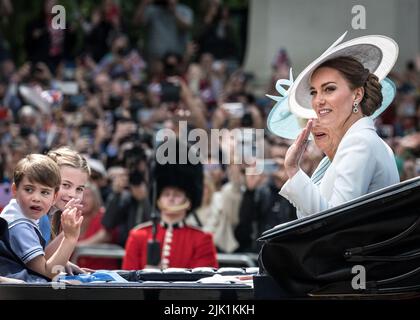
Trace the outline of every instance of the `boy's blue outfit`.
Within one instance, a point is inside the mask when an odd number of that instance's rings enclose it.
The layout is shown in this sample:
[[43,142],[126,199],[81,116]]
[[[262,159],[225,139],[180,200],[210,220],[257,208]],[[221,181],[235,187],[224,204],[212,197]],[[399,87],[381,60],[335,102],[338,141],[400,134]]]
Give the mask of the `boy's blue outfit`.
[[26,268],[25,264],[40,255],[44,255],[45,242],[38,225],[38,220],[30,219],[24,216],[20,207],[15,199],[12,199],[2,212],[0,222],[0,275],[13,278],[21,279],[30,282],[47,282],[46,278]]
[[8,222],[10,244],[13,251],[25,264],[40,255],[44,255],[45,240],[44,239],[39,228],[39,220],[30,219],[24,216],[20,207],[16,200],[12,199],[4,209],[1,217]]
[[44,239],[46,244],[48,244],[50,240],[51,236],[51,225],[50,220],[48,214],[46,214],[39,219],[39,228]]

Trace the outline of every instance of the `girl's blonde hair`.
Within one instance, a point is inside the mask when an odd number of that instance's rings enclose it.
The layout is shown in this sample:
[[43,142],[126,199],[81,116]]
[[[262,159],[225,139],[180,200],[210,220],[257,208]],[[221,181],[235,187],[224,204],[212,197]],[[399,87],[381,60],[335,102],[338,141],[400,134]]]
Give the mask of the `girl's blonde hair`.
[[50,151],[47,155],[57,163],[60,168],[66,166],[74,168],[79,169],[85,172],[90,176],[91,170],[85,158],[81,154],[74,150],[66,146],[64,146]]

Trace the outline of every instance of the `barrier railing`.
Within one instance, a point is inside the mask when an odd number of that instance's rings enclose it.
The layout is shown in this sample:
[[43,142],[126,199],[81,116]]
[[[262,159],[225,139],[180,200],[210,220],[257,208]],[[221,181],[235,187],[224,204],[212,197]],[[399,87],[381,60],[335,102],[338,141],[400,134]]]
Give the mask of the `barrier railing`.
[[[98,245],[85,246],[76,248],[71,259],[71,261],[75,264],[80,257],[86,257],[109,258],[115,258],[122,259],[125,254],[124,248],[118,245],[112,244],[96,244]],[[252,253],[244,253],[238,254],[234,253],[230,254],[222,253],[218,253],[217,257],[220,267],[232,266],[241,267],[254,267],[258,266],[257,261],[257,255]]]

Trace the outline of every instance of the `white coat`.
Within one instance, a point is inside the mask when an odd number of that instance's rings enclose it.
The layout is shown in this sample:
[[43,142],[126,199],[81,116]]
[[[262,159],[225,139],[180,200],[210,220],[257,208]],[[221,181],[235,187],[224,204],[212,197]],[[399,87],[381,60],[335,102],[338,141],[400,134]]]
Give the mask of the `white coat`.
[[393,151],[377,134],[372,119],[364,117],[352,125],[344,135],[338,147],[332,163],[326,171],[319,185],[315,185],[303,171],[299,170],[292,178],[287,181],[278,194],[288,199],[298,210],[297,214],[299,218],[323,211],[377,190],[400,182]]

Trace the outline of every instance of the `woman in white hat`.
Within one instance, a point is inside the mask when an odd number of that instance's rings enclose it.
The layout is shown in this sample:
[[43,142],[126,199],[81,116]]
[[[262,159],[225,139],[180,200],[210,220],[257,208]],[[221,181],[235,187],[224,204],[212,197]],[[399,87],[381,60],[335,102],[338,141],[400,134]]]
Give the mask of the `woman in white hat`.
[[[379,108],[382,102],[382,97],[380,81],[385,77],[395,63],[398,52],[398,46],[392,39],[381,36],[366,36],[337,45],[343,37],[339,40],[300,74],[290,89],[289,104],[291,111],[299,117],[310,119],[305,128],[288,151],[285,160],[285,168],[289,179],[279,193],[286,198],[298,208],[298,217],[304,217],[336,206],[363,195],[399,182],[399,177],[392,150],[377,135],[371,115]],[[319,184],[315,184],[298,166],[311,130],[315,141],[321,144],[323,139],[329,143],[327,156],[332,161]],[[320,125],[313,128],[313,118],[317,118]],[[322,130],[316,128],[327,128]]]

